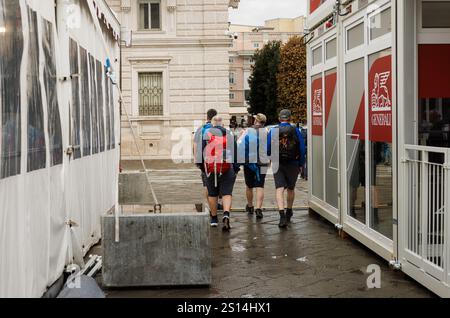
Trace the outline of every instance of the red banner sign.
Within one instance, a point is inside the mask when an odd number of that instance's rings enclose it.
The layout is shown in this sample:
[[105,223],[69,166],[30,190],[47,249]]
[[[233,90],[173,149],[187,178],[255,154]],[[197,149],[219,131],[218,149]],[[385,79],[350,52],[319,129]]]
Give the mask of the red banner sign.
[[372,66],[369,73],[369,124],[370,140],[373,142],[379,142],[392,143],[392,61],[391,54],[380,58],[375,61]]
[[[369,131],[370,141],[377,142],[392,143],[392,59],[391,54],[380,58],[375,61],[372,66],[369,73],[369,103],[368,107],[369,111]],[[352,132],[352,139],[356,139],[365,140],[365,94],[363,93],[359,109]]]
[[322,77],[315,79],[312,83],[311,107],[312,109],[312,136],[323,136],[323,98]]
[[312,13],[317,10],[324,1],[320,0],[310,0],[310,13]]

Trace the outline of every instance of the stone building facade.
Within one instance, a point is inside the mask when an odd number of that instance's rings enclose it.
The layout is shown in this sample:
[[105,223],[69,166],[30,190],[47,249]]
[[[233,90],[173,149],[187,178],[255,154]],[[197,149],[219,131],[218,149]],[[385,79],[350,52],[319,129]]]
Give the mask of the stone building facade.
[[171,159],[173,147],[177,142],[179,136],[172,136],[176,128],[186,128],[192,133],[197,125],[204,120],[206,111],[211,108],[216,108],[228,121],[229,113],[229,61],[228,52],[233,41],[228,34],[229,7],[237,8],[239,1],[235,0],[108,0],[110,7],[117,15],[122,25],[122,65],[121,69],[122,89],[122,160],[139,160],[139,154],[135,145],[130,123],[134,129],[142,156],[146,159]]

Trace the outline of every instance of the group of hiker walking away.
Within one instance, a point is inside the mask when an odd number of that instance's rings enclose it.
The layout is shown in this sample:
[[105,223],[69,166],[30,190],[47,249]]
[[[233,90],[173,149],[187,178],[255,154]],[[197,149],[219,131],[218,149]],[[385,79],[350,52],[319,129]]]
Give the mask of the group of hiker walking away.
[[224,127],[223,119],[216,110],[212,109],[207,112],[207,122],[195,132],[194,141],[194,147],[195,163],[201,171],[201,176],[211,216],[211,227],[219,227],[218,210],[223,210],[223,231],[231,231],[230,219],[233,191],[238,173],[243,169],[245,180],[247,201],[246,212],[250,215],[255,215],[258,220],[264,219],[263,208],[266,175],[271,167],[273,172],[276,191],[276,199],[280,217],[279,228],[287,228],[292,219],[296,184],[306,160],[306,150],[304,138],[299,129],[291,124],[292,114],[290,110],[282,110],[279,114],[279,124],[270,128],[266,127],[267,117],[263,114],[254,115],[254,126],[242,131],[237,137],[229,130]]

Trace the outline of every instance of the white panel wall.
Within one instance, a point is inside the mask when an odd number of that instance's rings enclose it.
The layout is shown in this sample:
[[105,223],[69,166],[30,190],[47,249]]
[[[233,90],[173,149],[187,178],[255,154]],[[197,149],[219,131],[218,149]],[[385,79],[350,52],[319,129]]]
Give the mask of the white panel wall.
[[[77,28],[70,24],[71,18],[67,5],[72,5],[79,9],[80,5],[78,1],[57,1],[58,21],[55,21],[55,9],[53,0],[19,0],[22,20],[24,52],[20,69],[21,117],[21,169],[20,174],[0,179],[0,297],[40,297],[62,274],[65,266],[74,255],[84,255],[92,245],[100,240],[100,216],[117,205],[117,195],[119,156],[120,118],[118,108],[118,91],[114,86],[113,103],[114,121],[111,126],[115,133],[114,149],[104,150],[92,155],[88,154],[76,160],[64,152],[71,144],[73,129],[70,112],[73,111],[69,61],[69,36],[85,48],[93,57],[104,65],[107,58],[117,65],[119,55],[118,44],[114,41],[111,31],[104,27],[102,31],[96,28],[87,6],[79,12],[78,18],[80,23]],[[29,140],[30,128],[28,124],[28,116],[33,116],[27,97],[31,88],[27,77],[34,74],[27,74],[29,63],[33,62],[28,50],[30,43],[37,40],[39,44],[39,89],[42,95],[42,103],[46,150],[46,160],[44,168],[29,172],[27,168],[27,144]],[[54,41],[54,57],[56,57],[56,78],[55,85],[49,89],[57,92],[57,102],[61,127],[62,151],[62,163],[51,167],[49,146],[52,137],[48,128],[53,119],[49,115],[48,97],[45,88],[43,72],[46,66],[43,51],[43,27],[44,19],[52,24]],[[30,32],[29,9],[37,13],[38,29],[35,33]],[[103,120],[106,120],[105,76],[103,72],[102,88],[103,92]],[[0,16],[5,13],[11,2],[0,0]],[[5,45],[9,36],[0,35],[0,45]],[[71,220],[78,225],[72,229],[66,224]],[[0,79],[8,79],[7,74],[3,74],[0,67]],[[11,84],[0,86],[0,96],[2,96],[4,88]],[[7,130],[0,130],[0,141]],[[98,128],[98,122],[92,122],[92,128]],[[106,134],[106,126],[99,134]],[[0,160],[5,160],[2,153]],[[32,37],[37,33],[37,39]],[[6,58],[3,54],[0,58]]]

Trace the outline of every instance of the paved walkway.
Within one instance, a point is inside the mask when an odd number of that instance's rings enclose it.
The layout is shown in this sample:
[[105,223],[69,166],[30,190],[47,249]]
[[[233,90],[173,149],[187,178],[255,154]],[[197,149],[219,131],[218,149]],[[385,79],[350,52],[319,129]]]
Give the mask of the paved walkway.
[[[306,210],[296,211],[292,226],[287,230],[279,230],[278,225],[278,216],[276,212],[269,212],[261,223],[243,213],[234,213],[232,217],[232,233],[222,233],[220,229],[212,229],[213,259],[213,285],[209,288],[110,290],[106,291],[108,297],[175,297],[180,298],[203,297],[372,297],[434,297],[431,293],[401,272],[395,272],[388,268],[387,262],[354,240],[339,238],[333,226],[314,214],[310,215]],[[186,169],[182,172],[176,170],[164,169],[152,172],[152,176],[162,200],[180,200],[173,189],[182,194],[184,203],[195,203],[202,199],[198,192],[202,190],[197,171]],[[366,282],[368,277],[366,269],[371,263],[381,266],[381,289],[368,290]],[[239,207],[245,206],[243,181],[240,175],[235,191],[235,204]],[[298,197],[295,204],[301,206],[305,205],[306,195],[306,184],[302,181],[298,187]],[[267,187],[267,207],[274,206],[273,181],[270,177]],[[190,202],[186,201],[191,193]]]
[[[175,167],[168,164],[147,162],[147,166],[158,200],[163,204],[192,204],[201,203],[205,201],[200,175],[200,171],[191,165],[182,165]],[[233,208],[241,209],[245,208],[246,203],[245,190],[245,186],[243,172],[239,172],[234,191]],[[275,190],[273,175],[268,175],[266,181],[266,189],[265,208],[276,208]],[[300,182],[297,187],[297,194],[295,206],[300,207],[307,206],[307,197],[308,191],[306,182]],[[140,171],[141,165],[136,162],[126,164],[122,163],[122,167],[124,167],[124,171]]]

